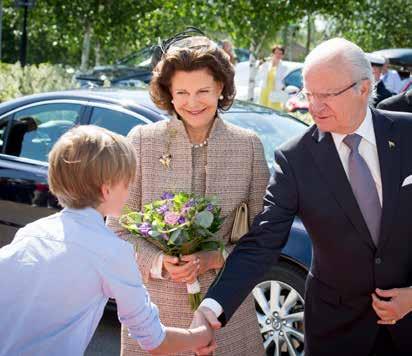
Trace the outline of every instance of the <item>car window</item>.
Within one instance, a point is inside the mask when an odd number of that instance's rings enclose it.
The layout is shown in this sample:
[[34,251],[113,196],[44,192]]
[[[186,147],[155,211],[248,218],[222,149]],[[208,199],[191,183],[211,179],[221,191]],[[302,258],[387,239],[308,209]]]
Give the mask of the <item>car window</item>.
[[302,73],[302,69],[300,68],[295,70],[294,70],[287,75],[284,80],[285,86],[286,87],[290,85],[292,85],[302,89],[303,85]]
[[264,147],[265,157],[268,163],[270,170],[273,171],[274,167],[274,151],[279,146],[290,139],[304,132],[308,127],[302,123],[287,116],[282,116],[277,114],[272,111],[272,113],[257,113],[251,112],[247,113],[237,112],[228,112],[223,115],[224,119],[235,125],[254,131],[259,137]]
[[79,120],[81,105],[77,104],[61,103],[63,104],[48,104],[40,105],[21,110],[15,113],[7,134],[7,138],[4,151],[5,154],[47,162],[48,153],[60,136],[73,126]]
[[137,125],[142,125],[146,123],[143,120],[119,111],[104,108],[96,107],[93,110],[90,121],[90,124],[96,125],[107,129],[120,134],[126,136],[133,127]]

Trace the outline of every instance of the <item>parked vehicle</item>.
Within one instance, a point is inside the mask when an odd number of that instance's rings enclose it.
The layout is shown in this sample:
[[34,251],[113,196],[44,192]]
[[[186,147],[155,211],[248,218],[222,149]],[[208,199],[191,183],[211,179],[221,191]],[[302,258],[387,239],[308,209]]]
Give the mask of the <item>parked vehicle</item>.
[[[157,46],[151,46],[132,53],[118,60],[113,65],[96,66],[87,72],[83,73],[77,73],[75,76],[76,81],[84,88],[99,87],[106,86],[126,88],[144,88],[150,81],[152,77],[153,62],[152,61],[153,55]],[[243,62],[249,60],[249,51],[242,48],[233,48],[238,62]]]
[[373,52],[373,54],[377,54],[382,56],[388,59],[390,64],[405,67],[412,67],[412,48],[395,48],[391,49],[386,49],[380,50]]
[[285,105],[285,107],[288,112],[295,112],[297,111],[305,113],[308,112],[309,103],[308,103],[307,99],[300,89],[297,92],[290,97],[287,101]]
[[[169,119],[166,114],[154,106],[147,92],[142,90],[98,89],[55,92],[28,96],[0,104],[0,247],[11,241],[17,229],[36,219],[55,213],[60,209],[55,198],[49,191],[47,180],[47,156],[53,145],[61,135],[74,125],[94,124],[125,135],[136,125],[142,125],[162,120]],[[255,298],[257,315],[265,348],[269,354],[273,355],[277,343],[279,353],[293,355],[303,352],[304,336],[303,328],[304,292],[304,284],[306,275],[311,262],[311,242],[300,220],[296,219],[292,227],[288,243],[283,250],[279,263],[271,267],[270,271],[256,287],[253,292]],[[258,105],[240,101],[236,101],[230,110],[222,114],[223,119],[234,124],[253,130],[258,134],[264,146],[266,158],[272,171],[274,167],[273,152],[277,146],[306,129],[306,125],[292,117]]]

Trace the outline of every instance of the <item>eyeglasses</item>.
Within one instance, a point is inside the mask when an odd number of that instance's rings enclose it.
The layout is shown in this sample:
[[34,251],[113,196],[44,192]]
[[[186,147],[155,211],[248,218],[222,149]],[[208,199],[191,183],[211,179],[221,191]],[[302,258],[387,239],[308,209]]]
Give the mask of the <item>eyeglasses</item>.
[[369,78],[361,78],[361,79],[354,82],[348,86],[337,92],[331,93],[313,93],[309,92],[304,89],[302,91],[308,101],[312,101],[316,98],[319,101],[326,101],[332,98],[340,95],[352,88],[356,86],[358,83],[364,80],[366,80]]

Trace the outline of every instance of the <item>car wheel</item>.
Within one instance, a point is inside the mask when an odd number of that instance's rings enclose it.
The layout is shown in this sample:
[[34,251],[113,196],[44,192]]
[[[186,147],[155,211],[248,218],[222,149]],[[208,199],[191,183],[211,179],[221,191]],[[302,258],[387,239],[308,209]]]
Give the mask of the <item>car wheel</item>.
[[293,355],[304,355],[304,323],[303,319],[304,303],[304,293],[306,273],[303,269],[295,265],[282,261],[272,268],[266,276],[264,281],[260,283],[254,288],[253,292],[256,308],[257,317],[264,347],[266,351],[266,355],[280,356]]

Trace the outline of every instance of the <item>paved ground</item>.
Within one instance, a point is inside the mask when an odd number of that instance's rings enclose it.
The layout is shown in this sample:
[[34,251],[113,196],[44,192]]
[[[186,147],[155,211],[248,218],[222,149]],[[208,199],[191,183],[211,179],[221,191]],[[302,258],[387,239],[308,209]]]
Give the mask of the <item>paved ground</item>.
[[120,324],[117,319],[117,315],[114,311],[106,310],[102,319],[85,353],[85,356],[116,356],[120,354]]

